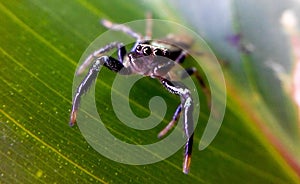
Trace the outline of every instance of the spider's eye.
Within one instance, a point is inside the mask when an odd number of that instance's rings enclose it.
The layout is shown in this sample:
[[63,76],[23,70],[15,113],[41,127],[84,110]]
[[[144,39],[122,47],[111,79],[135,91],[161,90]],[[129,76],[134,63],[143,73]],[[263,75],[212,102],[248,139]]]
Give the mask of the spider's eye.
[[159,56],[164,56],[164,52],[160,49],[155,49],[153,52],[154,55]]
[[141,45],[137,45],[136,50],[136,51],[140,52],[142,50],[142,46]]
[[151,48],[148,46],[147,46],[143,48],[143,51],[144,55],[148,55],[152,54]]
[[170,54],[170,52],[166,50],[164,52],[164,56],[169,56]]

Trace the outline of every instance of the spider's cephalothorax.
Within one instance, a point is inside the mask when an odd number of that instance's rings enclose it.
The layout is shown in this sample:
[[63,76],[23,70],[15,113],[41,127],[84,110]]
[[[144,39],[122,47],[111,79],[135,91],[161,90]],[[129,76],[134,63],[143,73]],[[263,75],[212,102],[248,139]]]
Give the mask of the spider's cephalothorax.
[[[193,141],[193,132],[194,128],[193,115],[193,101],[190,90],[182,83],[177,81],[173,81],[170,74],[172,69],[176,63],[182,63],[187,55],[186,51],[192,44],[191,40],[187,39],[179,39],[179,36],[172,35],[160,40],[150,40],[151,34],[148,27],[147,32],[149,34],[144,37],[124,25],[115,24],[103,19],[102,24],[106,27],[117,31],[121,31],[133,37],[137,40],[135,44],[129,53],[127,53],[124,45],[119,42],[113,42],[96,51],[90,55],[78,69],[77,74],[80,74],[92,63],[88,72],[85,77],[79,85],[73,99],[70,121],[71,126],[75,125],[77,111],[79,107],[81,96],[90,88],[92,83],[97,78],[101,65],[113,71],[123,75],[138,74],[158,79],[161,83],[169,92],[180,96],[181,103],[177,108],[170,123],[158,134],[159,138],[165,135],[176,123],[181,113],[183,113],[183,118],[184,132],[186,136],[186,141],[183,166],[183,172],[187,174],[189,172]],[[206,87],[205,84],[195,68],[187,68],[185,74],[180,77],[183,78],[187,77],[187,75],[195,75],[204,91],[207,96],[208,102],[210,104],[210,93]],[[118,53],[118,57],[117,59],[110,56],[105,56],[104,54],[113,49],[117,49]]]
[[169,53],[167,49],[151,45],[151,42],[148,43],[138,44],[134,50],[127,55],[123,62],[124,66],[130,69],[132,73],[140,74],[142,75],[155,77],[156,76],[164,76],[166,71],[167,72],[171,69],[166,69],[166,66],[172,65],[173,67],[174,63],[174,62],[170,60],[165,60],[169,57]]

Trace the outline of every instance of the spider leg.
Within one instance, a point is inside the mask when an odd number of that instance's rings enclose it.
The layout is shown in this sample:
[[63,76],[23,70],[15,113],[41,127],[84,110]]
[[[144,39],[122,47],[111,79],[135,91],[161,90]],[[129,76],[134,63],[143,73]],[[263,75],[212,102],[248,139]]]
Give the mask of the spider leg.
[[185,59],[187,55],[187,52],[183,50],[177,58],[176,58],[175,62],[178,63],[183,63],[183,62]]
[[151,12],[147,12],[146,17],[146,25],[145,36],[146,34],[145,39],[146,40],[151,40],[152,36],[152,16]]
[[187,68],[183,74],[182,74],[181,78],[183,79],[189,76],[194,75],[198,81],[202,90],[204,93],[206,97],[208,107],[210,108],[211,106],[211,93],[209,89],[205,83],[203,79],[196,68],[194,67],[190,68]]
[[115,31],[119,31],[123,32],[128,35],[136,39],[137,41],[138,42],[142,40],[143,40],[143,36],[141,34],[134,31],[129,27],[125,25],[121,24],[116,24],[111,22],[111,21],[104,19],[101,22],[101,24],[107,28]]
[[193,117],[193,102],[190,91],[186,86],[181,83],[177,82],[172,82],[166,79],[160,77],[160,81],[162,84],[169,92],[180,96],[181,102],[181,109],[183,112],[183,122],[185,135],[187,139],[187,141],[185,147],[184,158],[183,167],[183,171],[186,175],[189,171],[192,151],[193,139],[193,132],[194,128]]
[[103,54],[110,51],[111,50],[117,48],[118,50],[118,56],[119,60],[123,62],[123,59],[126,54],[126,52],[125,48],[123,44],[119,42],[112,42],[104,47],[99,49],[95,51],[90,55],[87,57],[83,63],[79,68],[76,73],[76,75],[78,75],[84,72],[86,68],[90,65],[91,62],[98,58]]
[[[194,68],[187,68],[182,74],[180,78],[183,79],[194,74],[197,79],[205,95],[206,95],[208,107],[210,108],[211,100],[211,94],[209,90],[203,80],[196,68],[192,67]],[[181,105],[179,105],[176,110],[171,121],[168,124],[158,135],[158,138],[161,138],[171,130],[175,125],[180,116],[181,110]]]
[[174,127],[176,123],[180,116],[181,110],[181,103],[177,108],[172,118],[172,119],[165,128],[161,131],[160,132],[158,135],[158,138],[161,138]]
[[70,126],[74,125],[76,121],[77,110],[78,110],[80,104],[81,96],[86,93],[91,86],[92,84],[96,79],[100,70],[101,65],[102,65],[115,72],[118,72],[123,75],[127,75],[131,74],[131,70],[129,68],[125,68],[121,61],[117,60],[112,57],[104,56],[100,56],[102,57],[97,58],[82,81],[77,88],[76,92],[73,99],[71,112],[70,119]]

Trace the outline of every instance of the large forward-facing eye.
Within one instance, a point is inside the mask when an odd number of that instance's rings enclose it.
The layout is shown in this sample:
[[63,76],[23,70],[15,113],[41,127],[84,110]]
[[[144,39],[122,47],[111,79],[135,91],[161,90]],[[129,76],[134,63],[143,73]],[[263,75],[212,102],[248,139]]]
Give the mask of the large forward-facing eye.
[[145,46],[143,49],[143,54],[147,56],[153,53],[152,52],[152,51],[150,47],[149,46]]
[[154,48],[153,54],[157,56],[164,56],[164,52],[160,49],[156,48],[155,50]]

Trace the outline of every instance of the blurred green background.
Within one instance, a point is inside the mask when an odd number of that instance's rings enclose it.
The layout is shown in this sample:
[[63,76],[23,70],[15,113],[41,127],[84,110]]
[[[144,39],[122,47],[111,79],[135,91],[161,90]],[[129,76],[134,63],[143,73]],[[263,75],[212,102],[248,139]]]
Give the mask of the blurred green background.
[[[291,95],[292,91],[291,83],[297,58],[293,52],[299,48],[291,42],[299,37],[299,28],[292,34],[286,32],[281,23],[281,17],[286,10],[293,10],[297,19],[300,8],[299,1],[262,0],[245,1],[173,0],[164,1],[80,0],[53,1],[26,0],[0,1],[0,83],[1,87],[0,110],[0,139],[1,143],[0,158],[0,183],[219,183],[300,183],[299,130],[298,108]],[[154,164],[139,166],[120,164],[105,158],[88,145],[77,127],[70,128],[68,124],[72,97],[72,85],[75,69],[83,52],[94,39],[106,30],[98,21],[103,18],[120,23],[145,18],[146,12],[152,12],[153,18],[171,20],[187,26],[203,37],[223,64],[228,96],[226,113],[220,131],[210,146],[201,152],[195,144],[190,175],[185,175],[181,172],[182,158],[182,149],[166,160]],[[176,97],[163,90],[157,81],[151,79],[143,81],[132,95],[133,99],[132,107],[138,116],[145,116],[149,113],[146,109],[139,109],[136,104],[147,107],[150,97],[157,95],[164,96],[171,109],[165,117],[166,121],[151,131],[141,132],[124,127],[116,118],[110,107],[110,87],[114,74],[106,70],[107,81],[97,81],[97,102],[100,108],[99,113],[109,130],[125,141],[137,143],[156,142],[158,132],[172,116],[178,102]],[[204,108],[194,136],[197,144],[205,127],[201,122],[207,119],[209,111]],[[135,97],[148,91],[145,98]]]

